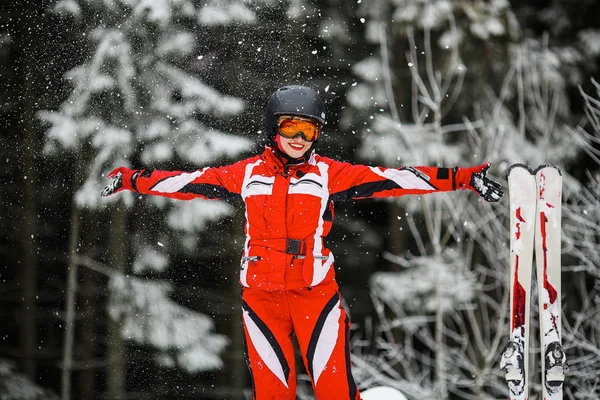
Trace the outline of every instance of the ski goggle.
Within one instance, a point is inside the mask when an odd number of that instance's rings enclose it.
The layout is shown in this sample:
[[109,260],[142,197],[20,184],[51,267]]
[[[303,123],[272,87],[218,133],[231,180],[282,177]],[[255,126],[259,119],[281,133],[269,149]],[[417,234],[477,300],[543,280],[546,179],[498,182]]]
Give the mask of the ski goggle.
[[292,139],[299,135],[306,141],[312,142],[318,139],[321,129],[320,124],[311,119],[295,116],[281,116],[278,120],[278,133],[285,138]]

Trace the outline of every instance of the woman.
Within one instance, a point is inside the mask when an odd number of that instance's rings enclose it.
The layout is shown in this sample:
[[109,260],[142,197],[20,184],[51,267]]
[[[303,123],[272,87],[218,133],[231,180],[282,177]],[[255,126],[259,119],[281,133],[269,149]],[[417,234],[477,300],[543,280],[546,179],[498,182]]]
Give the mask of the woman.
[[325,107],[317,92],[305,86],[287,86],[279,89],[270,97],[266,110],[268,143],[262,153],[227,166],[206,168],[189,173],[168,171],[136,170],[119,167],[106,176],[115,180],[101,193],[105,196],[125,190],[186,200],[195,198],[222,199],[242,198],[246,206],[245,242],[240,274],[246,353],[253,384],[253,399],[296,399],[296,378],[292,332],[296,335],[305,365],[312,382],[317,399],[360,399],[360,394],[352,377],[348,336],[349,320],[341,305],[341,299],[334,276],[334,255],[324,246],[323,239],[329,233],[333,219],[333,205],[335,201],[429,193],[462,189],[474,190],[487,201],[498,201],[503,194],[500,185],[485,176],[490,163],[468,168],[405,167],[397,169],[348,164],[315,154],[314,148],[325,122]]

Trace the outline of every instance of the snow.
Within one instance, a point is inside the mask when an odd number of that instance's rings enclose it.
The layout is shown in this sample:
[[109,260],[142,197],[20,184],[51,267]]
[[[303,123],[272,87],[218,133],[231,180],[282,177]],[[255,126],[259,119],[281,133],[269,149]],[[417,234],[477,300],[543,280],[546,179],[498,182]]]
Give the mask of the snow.
[[161,58],[174,57],[182,57],[191,54],[195,49],[196,45],[194,35],[190,32],[171,32],[173,33],[168,33],[162,37],[159,45],[156,51]]
[[[212,113],[216,116],[230,116],[240,113],[244,107],[244,102],[240,99],[229,96],[223,95],[203,82],[175,66],[164,62],[159,62],[156,66],[156,72],[167,80],[163,82],[156,82],[156,85],[152,87],[154,98],[153,102],[156,109],[174,117],[183,118],[191,116],[194,112],[207,113]],[[174,89],[179,91],[184,100],[175,104],[172,100],[171,95]]]
[[111,125],[95,125],[93,129],[95,134],[92,139],[92,146],[99,150],[107,148],[114,150],[123,146],[129,146],[132,144],[133,134],[129,130],[121,128],[122,127]]
[[405,6],[397,7],[395,10],[393,17],[394,20],[403,22],[414,21],[419,14],[419,9],[417,5],[413,2],[406,2]]
[[348,90],[347,96],[347,100],[354,108],[363,110],[367,110],[373,103],[371,93],[371,89],[366,85],[361,84],[357,84],[357,85]]
[[368,81],[373,82],[377,80],[382,78],[383,74],[381,62],[378,57],[369,57],[355,64],[352,69],[355,74],[362,79]]
[[37,113],[38,118],[51,125],[50,129],[47,130],[46,135],[48,141],[45,146],[46,152],[52,152],[53,145],[57,142],[63,147],[67,149],[75,149],[78,139],[79,127],[78,122],[70,118],[66,118],[55,111],[41,111]]
[[399,391],[391,387],[381,386],[383,387],[375,387],[362,392],[361,391],[361,396],[363,400],[407,400],[407,398]]
[[366,133],[360,151],[361,155],[366,158],[382,159],[385,165],[398,165],[400,160],[401,165],[433,165],[437,164],[442,166],[455,165],[460,163],[461,151],[460,147],[449,144],[434,129],[434,125],[418,125],[410,123],[399,124],[387,115],[382,115],[375,117],[371,129],[374,133]]
[[444,0],[431,2],[426,2],[423,7],[420,13],[419,17],[419,23],[423,28],[430,29],[434,28],[440,25],[440,23],[447,20],[448,13],[452,11],[452,6],[450,1]]
[[168,215],[168,223],[174,229],[190,233],[201,231],[207,228],[207,223],[217,221],[226,216],[231,215],[234,211],[234,207],[224,202],[198,199],[190,202],[175,202],[174,206]]
[[[68,99],[56,109],[40,111],[37,116],[47,125],[45,155],[63,157],[65,149],[73,154],[86,153],[85,168],[75,172],[83,183],[74,190],[73,201],[79,208],[94,210],[116,203],[129,207],[142,204],[158,216],[152,229],[136,226],[133,262],[123,267],[136,274],[149,274],[164,271],[171,266],[169,256],[174,247],[168,236],[157,239],[151,234],[159,230],[178,232],[176,245],[190,248],[197,244],[198,233],[233,212],[232,206],[217,201],[175,202],[164,199],[143,198],[128,191],[104,199],[98,195],[107,182],[104,174],[118,166],[132,167],[132,159],[150,169],[160,165],[182,160],[198,168],[226,157],[234,158],[251,147],[252,140],[211,127],[212,121],[240,114],[247,107],[244,100],[221,92],[209,84],[192,68],[197,54],[197,33],[203,26],[219,24],[252,23],[257,19],[245,1],[215,1],[202,7],[189,0],[163,0],[85,1],[63,0],[56,4],[54,12],[85,19],[89,53],[82,63],[66,73],[65,78],[73,86]],[[123,322],[123,336],[138,343],[150,345],[159,350],[156,362],[182,367],[191,372],[213,370],[222,366],[220,356],[229,340],[215,332],[212,318],[180,305],[169,298],[170,285],[160,280],[115,275],[111,278],[109,316]]]
[[140,140],[145,141],[151,141],[160,138],[166,138],[171,134],[172,130],[170,124],[168,120],[162,116],[157,116],[151,119],[147,125],[140,124],[139,128],[136,131],[136,135]]
[[[276,2],[213,1],[197,9],[194,2],[183,0],[126,0],[121,3],[134,7],[133,18],[119,21],[119,28],[101,26],[89,31],[91,57],[66,75],[74,87],[69,98],[58,110],[38,112],[38,117],[47,124],[45,153],[62,157],[66,149],[77,155],[82,148],[93,152],[93,158],[81,172],[83,183],[75,190],[74,203],[81,208],[100,209],[114,202],[160,208],[151,212],[165,217],[150,229],[176,233],[179,240],[176,244],[161,236],[160,241],[139,233],[132,264],[127,266],[136,275],[169,269],[169,254],[175,245],[198,246],[198,233],[235,211],[230,205],[215,201],[174,202],[167,199],[145,199],[127,192],[104,200],[97,195],[106,182],[103,175],[114,167],[139,162],[148,167],[182,161],[200,168],[236,156],[252,147],[253,140],[214,128],[208,121],[238,115],[246,108],[246,101],[219,91],[196,70],[186,70],[190,57],[211,60],[196,42],[197,29],[207,26],[255,23],[257,16],[249,7]],[[562,124],[572,118],[565,90],[568,84],[583,82],[580,70],[572,67],[600,53],[599,31],[592,29],[580,32],[578,45],[552,49],[535,39],[509,47],[516,71],[499,94],[483,83],[464,119],[445,126],[445,110],[453,110],[452,89],[467,72],[459,53],[445,68],[433,58],[435,80],[421,74],[422,87],[413,94],[410,87],[393,86],[415,101],[397,105],[404,110],[401,121],[392,114],[385,79],[388,72],[377,50],[350,67],[358,81],[347,91],[345,121],[363,141],[358,154],[367,161],[388,166],[413,165],[467,165],[484,160],[495,162],[491,174],[502,181],[506,166],[518,161],[537,166],[549,160],[567,165],[578,157],[583,143],[572,138],[579,133]],[[489,332],[498,321],[486,320],[485,311],[503,306],[481,294],[481,310],[473,299],[485,291],[479,279],[499,285],[505,284],[506,250],[503,240],[502,208],[480,203],[473,193],[406,197],[396,202],[409,226],[409,234],[420,254],[400,256],[406,261],[398,271],[375,274],[370,282],[380,299],[392,310],[390,322],[401,334],[379,337],[374,343],[387,357],[368,360],[382,369],[377,376],[398,372],[384,364],[400,367],[415,380],[408,383],[395,376],[402,390],[413,398],[433,398],[435,387],[472,379],[479,366],[444,343],[437,343],[429,336],[435,313],[442,316],[441,330],[448,328],[444,316],[461,326],[484,327],[485,333],[471,332],[469,351],[479,360],[490,360],[487,351],[499,341]],[[216,333],[210,317],[187,309],[169,299],[170,285],[154,279],[144,281],[134,276],[111,279],[111,316],[124,321],[123,337],[159,348],[158,362],[173,367],[181,365],[191,372],[221,367],[220,355],[228,340]],[[480,10],[477,2],[399,0],[392,2],[363,2],[367,11],[357,20],[363,23],[370,43],[382,45],[381,32],[400,30],[387,21],[391,15],[399,25],[431,28],[441,35],[437,44],[449,57],[474,36],[486,40],[498,36],[513,39],[517,28],[508,1],[490,1]],[[598,177],[586,187],[565,175],[565,188],[579,203],[565,211],[565,250],[582,264],[570,268],[587,271],[592,276],[598,276]],[[80,2],[65,0],[56,3],[55,11],[76,16],[89,15],[87,7],[99,6],[94,12],[116,18],[116,1]],[[394,79],[400,80],[403,74],[420,74],[429,55],[419,46],[410,62],[395,54],[407,64]],[[334,20],[319,24],[323,40],[347,40],[344,22]],[[141,28],[150,21],[156,23],[155,47],[143,48],[132,37],[132,32],[148,32]],[[292,0],[286,17],[303,18],[318,13],[308,1]],[[465,377],[434,369],[434,352],[470,374]],[[567,330],[570,342],[582,348],[597,348],[596,344]],[[449,15],[467,16],[469,22],[451,30]],[[598,326],[597,318],[582,318],[578,323],[590,332]],[[368,124],[355,127],[354,112],[365,113]],[[464,339],[449,329],[442,336],[456,342]],[[177,22],[182,19],[199,23],[192,29]],[[593,153],[598,142],[582,139]],[[560,15],[548,15],[547,21],[565,21]],[[475,379],[488,380],[494,376],[485,371]],[[476,321],[455,311],[477,313]],[[598,315],[591,306],[580,315]],[[426,351],[416,353],[412,339]],[[10,369],[0,362],[0,376]],[[479,247],[475,258],[471,252],[473,242]],[[402,335],[404,343],[394,343],[394,338]],[[388,395],[373,390],[379,400]],[[589,363],[594,374],[598,361]],[[328,82],[327,88],[339,86],[337,82]],[[433,123],[438,111],[441,125]],[[521,132],[521,120],[529,134]],[[321,57],[320,47],[311,50]],[[552,29],[565,29],[557,22]]]
[[578,37],[581,44],[581,48],[585,50],[587,55],[592,56],[600,56],[600,30],[596,29],[587,29],[589,30],[584,30],[579,33]]
[[187,121],[181,125],[179,131],[172,144],[176,149],[179,156],[196,164],[204,164],[210,162],[214,159],[214,154],[221,154],[229,157],[233,157],[242,152],[252,149],[254,145],[252,141],[246,138],[230,134],[207,127],[192,121]]
[[77,1],[73,0],[59,0],[54,6],[54,12],[65,15],[72,15],[76,17],[81,17],[81,9]]
[[228,339],[221,335],[214,333],[214,324],[210,318],[204,315],[191,311],[171,300],[168,295],[171,290],[170,284],[162,281],[144,281],[137,278],[115,275],[110,279],[111,296],[108,311],[111,317],[116,320],[121,321],[122,327],[121,333],[124,338],[142,344],[148,344],[166,352],[175,352],[178,363],[189,372],[195,372],[215,369],[221,367],[223,363],[218,355],[228,345]]
[[501,36],[507,33],[506,32],[505,26],[502,21],[497,18],[493,17],[491,17],[486,19],[485,23],[484,23],[486,31],[489,32],[490,35],[495,36]]
[[290,19],[300,19],[303,17],[310,15],[314,13],[314,6],[310,3],[305,0],[290,0],[289,5],[287,9],[286,16]]
[[212,4],[203,6],[198,14],[198,20],[200,24],[208,26],[215,25],[243,24],[247,24],[256,22],[256,16],[254,12],[249,9],[246,5],[236,2],[229,2],[229,4],[218,4],[221,3],[228,3],[221,0],[220,2],[214,2],[219,5]]
[[139,0],[133,11],[133,15],[137,18],[144,17],[151,21],[156,22],[164,26],[169,23],[172,17],[172,5],[173,1],[169,0]]
[[448,30],[443,33],[440,37],[438,41],[438,46],[443,49],[458,48],[462,41],[464,37],[464,31],[456,31]]
[[[394,307],[399,307],[408,311],[427,313],[433,313],[439,308],[446,311],[450,311],[459,305],[467,302],[476,295],[477,275],[464,268],[464,260],[460,257],[460,253],[445,249],[443,257],[421,257],[409,259],[412,268],[401,273],[395,272],[378,272],[373,275],[370,283],[372,287],[384,301]],[[410,331],[419,327],[418,326],[407,325],[403,327]]]
[[3,358],[0,358],[0,399],[5,400],[58,400],[58,397],[47,390],[41,388],[33,382],[28,377],[23,374],[16,372],[16,367],[12,361],[9,361]]
[[143,151],[141,157],[142,162],[147,165],[154,163],[159,163],[164,162],[170,160],[173,156],[175,152],[171,145],[167,142],[159,142],[157,143],[153,143],[146,146]]
[[[141,274],[155,272],[163,272],[169,265],[169,256],[163,252],[162,249],[157,249],[157,247],[146,244],[141,245],[138,245],[140,251],[137,253],[136,258],[133,262],[132,269],[134,274]],[[158,241],[157,245],[162,248],[164,245]]]

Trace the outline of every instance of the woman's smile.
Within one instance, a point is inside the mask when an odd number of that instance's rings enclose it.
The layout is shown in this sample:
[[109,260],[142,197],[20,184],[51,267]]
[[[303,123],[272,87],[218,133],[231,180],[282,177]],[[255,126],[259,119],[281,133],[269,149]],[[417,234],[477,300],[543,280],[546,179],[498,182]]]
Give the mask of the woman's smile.
[[286,138],[280,135],[279,136],[280,143],[281,145],[281,149],[289,156],[293,158],[299,158],[303,156],[311,147],[313,142],[309,142],[300,137],[296,137],[292,139]]

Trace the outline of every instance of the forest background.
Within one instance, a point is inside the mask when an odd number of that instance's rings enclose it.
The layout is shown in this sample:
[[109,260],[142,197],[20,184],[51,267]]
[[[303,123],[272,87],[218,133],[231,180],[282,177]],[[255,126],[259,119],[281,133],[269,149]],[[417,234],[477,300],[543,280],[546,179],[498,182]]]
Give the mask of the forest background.
[[[600,4],[594,1],[306,0],[43,0],[2,2],[0,6],[0,141],[0,397],[4,399],[250,399],[250,384],[243,354],[238,278],[244,216],[239,204],[199,200],[180,202],[122,194],[103,200],[99,195],[107,172],[116,167],[188,170],[229,163],[259,151],[263,143],[263,116],[266,99],[278,86],[304,83],[319,90],[327,106],[327,125],[317,151],[335,159],[372,165],[472,165],[491,160],[490,174],[506,186],[506,169],[514,163],[559,165],[563,172],[563,340],[569,363],[565,387],[565,399],[600,399],[600,114]],[[463,192],[335,204],[336,223],[327,241],[337,258],[336,272],[353,325],[351,335],[355,377],[361,389],[379,385],[395,386],[412,399],[506,399],[508,391],[498,361],[508,338],[508,196],[495,205],[482,202],[475,194]],[[312,399],[308,377],[300,366],[298,399]],[[533,345],[532,370],[539,371],[539,347]],[[541,386],[534,373],[533,400]]]

